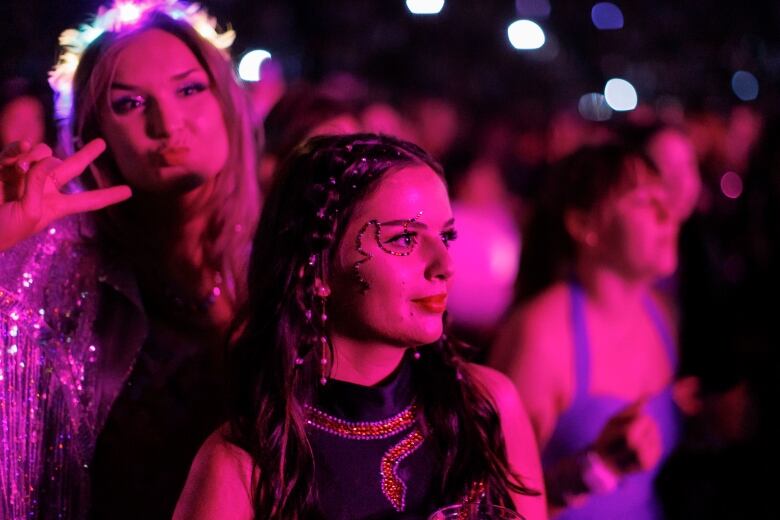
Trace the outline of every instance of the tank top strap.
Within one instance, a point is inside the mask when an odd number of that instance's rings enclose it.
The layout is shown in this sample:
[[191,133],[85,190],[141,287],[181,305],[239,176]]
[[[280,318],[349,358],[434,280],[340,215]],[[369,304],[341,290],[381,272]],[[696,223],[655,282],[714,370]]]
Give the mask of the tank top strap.
[[574,354],[573,360],[575,367],[575,381],[576,385],[575,390],[574,401],[586,397],[589,391],[590,385],[589,377],[590,373],[590,349],[585,311],[585,295],[583,287],[575,280],[570,280],[568,284],[570,292],[570,299]]
[[648,293],[644,298],[644,305],[648,313],[660,336],[672,368],[676,369],[678,360],[678,356],[674,339],[668,324],[666,322],[661,311]]

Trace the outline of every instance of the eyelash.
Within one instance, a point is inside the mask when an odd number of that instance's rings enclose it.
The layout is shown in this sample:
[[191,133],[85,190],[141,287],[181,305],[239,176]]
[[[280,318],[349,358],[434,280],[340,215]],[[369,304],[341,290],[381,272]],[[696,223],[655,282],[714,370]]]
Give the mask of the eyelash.
[[417,238],[417,232],[411,232],[405,231],[394,236],[385,242],[388,243],[396,243],[400,239],[406,239],[410,241],[409,243],[402,244],[407,247],[417,243],[416,236]]
[[449,248],[451,242],[457,240],[458,236],[458,232],[454,229],[450,229],[445,231],[440,234],[441,239],[445,246]]
[[[388,243],[395,243],[401,239],[406,239],[412,241],[409,243],[404,243],[403,246],[408,246],[417,243],[417,233],[407,231],[394,236],[385,242]],[[440,233],[440,237],[445,246],[449,248],[450,244],[458,238],[458,232],[454,228]]]
[[[137,95],[125,96],[111,102],[111,107],[114,112],[121,115],[127,114],[136,109],[145,106],[147,102],[143,96]],[[208,85],[202,82],[195,82],[184,85],[175,92],[182,97],[189,97],[201,93],[208,89]]]

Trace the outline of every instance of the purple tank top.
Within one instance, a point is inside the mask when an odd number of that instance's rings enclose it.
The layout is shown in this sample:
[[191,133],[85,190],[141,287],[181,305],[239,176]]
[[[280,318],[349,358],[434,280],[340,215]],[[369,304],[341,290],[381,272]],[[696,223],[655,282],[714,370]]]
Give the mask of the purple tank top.
[[[609,418],[629,404],[627,400],[618,397],[590,394],[590,347],[585,312],[585,296],[583,288],[577,282],[570,282],[571,308],[576,385],[574,399],[569,408],[561,414],[551,437],[542,454],[543,466],[551,465],[561,458],[580,452],[592,444]],[[633,474],[622,479],[617,489],[613,493],[591,496],[580,506],[568,509],[558,516],[557,520],[609,519],[613,520],[653,520],[662,518],[661,511],[653,490],[653,481],[664,459],[671,453],[678,441],[680,424],[679,413],[672,399],[671,387],[667,386],[660,392],[651,397],[645,408],[657,423],[663,440],[662,459],[654,469]],[[677,366],[677,357],[673,339],[658,310],[650,298],[646,297],[644,301],[646,311],[653,322],[665,348],[673,369]]]

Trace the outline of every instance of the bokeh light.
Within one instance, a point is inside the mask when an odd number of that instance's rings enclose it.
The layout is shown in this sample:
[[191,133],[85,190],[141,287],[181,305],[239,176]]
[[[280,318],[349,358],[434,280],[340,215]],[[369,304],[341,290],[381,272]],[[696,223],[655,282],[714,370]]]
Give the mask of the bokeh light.
[[260,80],[260,65],[265,60],[271,58],[271,55],[267,50],[257,49],[246,53],[239,62],[238,71],[239,76],[242,80],[250,82],[256,82]]
[[438,14],[443,9],[445,2],[444,0],[406,0],[406,5],[408,9],[412,14],[421,15],[425,15]]
[[735,95],[742,101],[751,101],[757,98],[759,91],[759,84],[757,78],[749,72],[741,70],[734,73],[731,82],[732,89]]
[[511,44],[515,49],[522,50],[531,50],[541,48],[545,42],[545,36],[544,32],[540,26],[531,20],[522,19],[514,22],[509,26],[507,31],[509,40]]
[[127,25],[132,24],[138,21],[141,15],[141,8],[137,5],[131,2],[125,3],[117,3],[118,13],[118,18],[122,25]]
[[605,121],[611,118],[613,111],[608,104],[604,95],[599,93],[589,93],[580,97],[578,104],[578,111],[583,118],[592,121]]
[[736,199],[742,194],[743,188],[743,183],[741,177],[736,173],[732,171],[728,171],[720,178],[720,187],[723,194],[730,199]]
[[636,108],[638,101],[637,92],[631,83],[621,78],[613,78],[607,81],[604,91],[605,100],[611,108],[616,111],[629,111]]
[[613,30],[622,29],[624,25],[624,19],[623,14],[619,7],[613,3],[609,2],[599,2],[592,7],[591,14],[591,18],[594,26],[601,30]]

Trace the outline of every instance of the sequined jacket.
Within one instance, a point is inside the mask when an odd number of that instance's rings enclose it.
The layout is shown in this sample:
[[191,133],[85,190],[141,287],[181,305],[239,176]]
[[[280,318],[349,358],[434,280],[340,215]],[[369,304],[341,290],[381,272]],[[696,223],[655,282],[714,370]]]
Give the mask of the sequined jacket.
[[[84,518],[88,507],[89,469],[97,436],[113,402],[130,370],[145,335],[145,320],[137,291],[126,274],[115,272],[104,262],[92,239],[94,231],[87,217],[74,217],[58,221],[39,234],[0,254],[0,519],[38,518]],[[109,294],[111,312],[103,312]],[[101,301],[101,320],[95,326]]]

